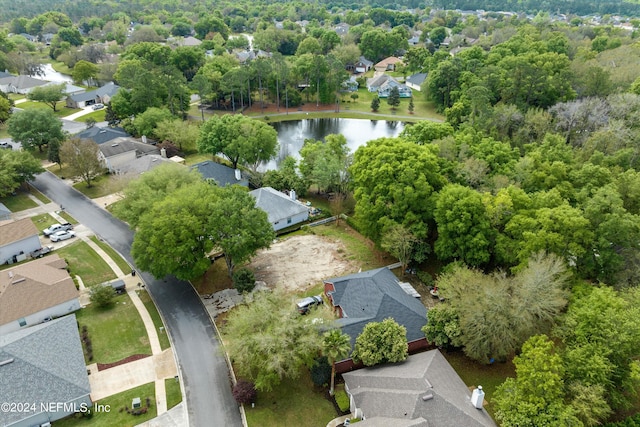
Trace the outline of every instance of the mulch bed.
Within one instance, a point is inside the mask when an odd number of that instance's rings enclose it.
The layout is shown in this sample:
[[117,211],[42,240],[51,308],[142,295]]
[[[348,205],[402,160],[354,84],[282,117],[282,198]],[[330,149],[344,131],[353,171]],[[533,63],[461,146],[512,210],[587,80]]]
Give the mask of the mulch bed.
[[101,371],[107,369],[127,363],[138,360],[148,357],[150,357],[150,355],[142,354],[137,354],[128,357],[116,362],[104,364],[98,363],[97,364],[98,371]]

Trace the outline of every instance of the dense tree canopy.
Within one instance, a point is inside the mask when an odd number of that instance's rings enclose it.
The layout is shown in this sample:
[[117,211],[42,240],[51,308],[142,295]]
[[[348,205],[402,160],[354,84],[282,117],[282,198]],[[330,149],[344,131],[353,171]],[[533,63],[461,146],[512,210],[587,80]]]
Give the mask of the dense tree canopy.
[[64,140],[64,135],[62,129],[62,124],[54,114],[52,110],[44,109],[29,109],[21,112],[14,113],[8,121],[8,131],[14,141],[21,143],[23,148],[27,150],[33,150],[37,149],[42,152],[44,146],[51,142],[56,143]]
[[15,191],[21,184],[34,178],[36,174],[44,171],[38,160],[34,158],[30,152],[26,151],[17,151],[4,149],[0,151],[0,197],[6,197]]

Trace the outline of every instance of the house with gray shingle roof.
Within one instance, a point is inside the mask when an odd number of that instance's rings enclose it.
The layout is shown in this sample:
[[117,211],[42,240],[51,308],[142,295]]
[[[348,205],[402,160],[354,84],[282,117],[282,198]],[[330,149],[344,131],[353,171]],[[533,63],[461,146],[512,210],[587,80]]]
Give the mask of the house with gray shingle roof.
[[110,82],[95,90],[71,95],[66,98],[66,106],[70,108],[84,108],[84,107],[101,103],[105,104],[110,102],[111,98],[117,93],[120,87],[112,82]]
[[421,85],[423,84],[427,77],[427,73],[417,73],[408,77],[405,82],[406,86],[407,86],[412,89],[419,91],[421,90]]
[[43,86],[50,83],[50,82],[32,77],[27,75],[20,75],[18,76],[12,76],[0,78],[0,90],[6,93],[11,93],[28,94],[33,88]]
[[206,180],[215,182],[217,186],[224,187],[230,185],[240,185],[245,187],[249,186],[248,180],[244,177],[239,169],[234,169],[222,164],[210,160],[198,163],[191,166],[191,170],[197,170],[203,177]]
[[59,317],[73,312],[80,309],[79,294],[72,279],[67,270],[67,262],[56,254],[52,254],[45,257],[0,271],[0,335],[38,324],[48,317]]
[[472,404],[471,393],[466,385],[447,361],[438,349],[409,356],[404,362],[367,368],[343,374],[346,390],[350,398],[350,409],[354,415],[363,419],[359,424],[364,427],[392,426],[401,427],[448,427],[453,426],[476,427],[496,427],[495,423],[485,409],[478,409]]
[[[356,339],[366,325],[371,322],[380,322],[387,318],[392,318],[399,324],[405,327],[407,332],[407,339],[408,343],[427,341],[421,329],[427,322],[427,310],[419,299],[407,293],[413,289],[407,284],[402,284],[394,274],[387,268],[381,268],[330,279],[324,281],[324,292],[334,308],[339,318],[336,322],[343,332],[351,337],[352,349]],[[407,287],[406,292],[403,286]]]
[[0,411],[0,425],[7,427],[26,427],[42,425],[58,420],[78,411],[83,411],[91,408],[90,387],[75,316],[73,314],[6,335],[0,335],[0,395],[4,402],[26,403],[32,405],[29,411]]
[[10,262],[12,263],[26,259],[26,255],[41,247],[39,239],[39,232],[29,217],[19,220],[0,225],[0,265]]
[[99,145],[110,141],[116,138],[123,137],[128,137],[132,136],[122,128],[118,127],[104,127],[94,126],[84,130],[76,134],[76,137],[80,139],[89,139],[93,141]]
[[282,229],[298,224],[307,220],[309,216],[309,209],[300,202],[285,194],[270,187],[263,187],[249,192],[256,200],[256,206],[267,213],[268,219],[276,232]]
[[106,143],[99,145],[99,151],[98,155],[99,159],[111,173],[124,173],[121,169],[122,166],[140,157],[151,154],[160,154],[160,150],[156,146],[137,141],[132,138],[126,137],[118,137]]

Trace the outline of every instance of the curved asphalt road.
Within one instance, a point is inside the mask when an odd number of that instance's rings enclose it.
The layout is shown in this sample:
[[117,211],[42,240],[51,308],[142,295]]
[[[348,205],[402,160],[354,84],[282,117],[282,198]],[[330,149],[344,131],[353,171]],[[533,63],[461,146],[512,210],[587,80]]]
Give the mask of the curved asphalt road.
[[[143,273],[143,278],[167,325],[176,351],[185,390],[189,421],[189,425],[198,427],[203,426],[223,427],[232,426],[242,426],[238,405],[232,397],[228,367],[219,345],[219,342],[209,316],[201,301],[190,284],[172,277],[157,280],[147,273]],[[32,184],[52,200],[59,204],[77,220],[91,229],[120,253],[133,265],[130,253],[133,237],[133,233],[126,224],[115,218],[79,192],[66,184],[49,171],[37,176]]]

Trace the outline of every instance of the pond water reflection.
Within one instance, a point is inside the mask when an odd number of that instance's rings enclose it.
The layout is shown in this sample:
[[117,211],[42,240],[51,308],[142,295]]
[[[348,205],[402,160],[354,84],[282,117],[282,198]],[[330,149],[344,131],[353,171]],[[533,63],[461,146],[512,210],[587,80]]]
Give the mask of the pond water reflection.
[[266,170],[277,169],[278,164],[288,155],[299,158],[299,152],[304,143],[305,139],[323,140],[329,134],[341,134],[345,136],[349,148],[353,153],[360,146],[371,140],[383,137],[396,137],[404,128],[406,123],[395,121],[334,118],[318,118],[274,123],[271,125],[277,130],[280,150],[275,160],[261,166],[260,170]]

